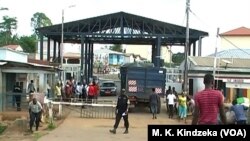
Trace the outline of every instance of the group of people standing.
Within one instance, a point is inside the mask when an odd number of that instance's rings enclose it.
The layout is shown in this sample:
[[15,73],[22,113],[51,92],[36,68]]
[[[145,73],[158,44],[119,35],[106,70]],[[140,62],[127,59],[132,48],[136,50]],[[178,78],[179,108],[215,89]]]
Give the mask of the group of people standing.
[[94,80],[88,84],[84,80],[83,83],[79,82],[76,83],[74,80],[70,80],[68,81],[67,81],[65,86],[60,82],[57,83],[55,87],[55,98],[66,101],[71,100],[69,99],[73,98],[76,100],[82,100],[95,101],[96,102],[100,92],[100,87],[98,83]]

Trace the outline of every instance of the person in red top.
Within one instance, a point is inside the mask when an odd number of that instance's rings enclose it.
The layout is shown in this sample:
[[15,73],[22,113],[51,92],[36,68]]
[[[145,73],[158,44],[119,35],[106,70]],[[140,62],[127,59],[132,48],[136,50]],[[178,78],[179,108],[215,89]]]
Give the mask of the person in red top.
[[69,81],[67,81],[64,89],[67,101],[69,101],[72,95],[72,83]]
[[96,104],[98,100],[98,96],[100,95],[100,87],[98,81],[97,82],[95,81],[94,80],[95,84],[95,92],[96,90],[95,94],[95,98],[94,96],[95,102]]
[[213,89],[214,79],[213,75],[211,74],[206,74],[204,77],[204,79],[205,89],[201,91],[196,94],[194,99],[195,101],[195,106],[193,118],[192,123],[194,125],[198,125],[196,124],[203,125],[214,125],[218,124],[218,120],[217,119],[219,113],[221,118],[222,124],[226,124],[226,118],[224,110],[224,106],[222,93],[220,91],[216,90]]
[[93,100],[97,94],[97,90],[96,83],[95,82],[91,82],[88,89],[88,101],[92,103],[93,101]]

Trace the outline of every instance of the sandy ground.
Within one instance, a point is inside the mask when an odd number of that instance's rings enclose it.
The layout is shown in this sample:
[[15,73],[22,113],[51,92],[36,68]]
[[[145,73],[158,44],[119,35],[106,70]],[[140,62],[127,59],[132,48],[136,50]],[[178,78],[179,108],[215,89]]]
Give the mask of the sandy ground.
[[[9,128],[7,132],[6,131],[4,135],[0,136],[0,141],[37,141],[35,140],[42,141],[81,141],[85,140],[90,141],[129,141],[133,140],[140,141],[147,141],[147,126],[150,124],[164,124],[168,125],[173,124],[185,124],[184,121],[178,122],[177,119],[169,119],[166,113],[166,109],[163,104],[162,111],[156,120],[152,120],[152,115],[146,109],[142,110],[136,111],[132,113],[129,113],[129,121],[130,123],[129,134],[123,134],[124,130],[123,124],[124,123],[122,119],[119,126],[116,135],[109,133],[109,130],[113,128],[114,119],[100,119],[80,118],[80,113],[76,111],[72,110],[66,119],[55,129],[51,131],[45,130],[46,126],[40,127],[38,132],[34,132],[33,134],[24,134],[19,132],[14,129]],[[189,119],[187,124],[191,124]]]
[[[183,120],[179,123],[176,119],[169,119],[167,115],[165,110],[160,114],[159,114],[157,119],[153,120],[151,114],[145,112],[141,112],[133,113],[129,114],[129,121],[130,123],[129,134],[123,134],[124,130],[123,123],[125,122],[121,121],[118,129],[116,135],[109,133],[109,129],[112,129],[114,123],[114,119],[89,119],[79,118],[79,113],[73,112],[69,115],[69,117],[65,120],[63,124],[48,134],[40,138],[38,141],[71,141],[69,140],[80,141],[84,140],[91,141],[101,141],[99,140],[106,141],[129,141],[133,140],[138,141],[147,141],[147,124],[185,124]],[[191,124],[189,119],[187,124]]]

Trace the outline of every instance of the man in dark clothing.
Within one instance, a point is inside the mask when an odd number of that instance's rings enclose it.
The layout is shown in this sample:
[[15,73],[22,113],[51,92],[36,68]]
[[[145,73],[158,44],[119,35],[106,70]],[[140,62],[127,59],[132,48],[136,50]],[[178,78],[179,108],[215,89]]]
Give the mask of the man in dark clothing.
[[[15,100],[17,107],[17,111],[21,111],[21,95],[22,91],[20,86],[19,85],[15,85],[14,88],[13,92],[15,93],[14,98],[15,96]],[[21,94],[16,94],[19,93]]]
[[125,89],[122,89],[122,93],[121,94],[118,98],[116,109],[116,118],[114,126],[114,129],[110,130],[111,133],[116,134],[116,130],[118,127],[120,121],[123,116],[124,122],[124,124],[126,129],[124,133],[125,134],[129,133],[128,132],[129,125],[128,116],[128,112],[129,100],[127,96],[125,94]]
[[158,110],[158,105],[160,101],[158,100],[160,100],[159,95],[158,96],[155,92],[155,88],[152,88],[152,92],[154,92],[150,95],[149,100],[151,111],[153,115],[153,119],[157,119],[157,115],[156,117],[158,111],[157,108]]

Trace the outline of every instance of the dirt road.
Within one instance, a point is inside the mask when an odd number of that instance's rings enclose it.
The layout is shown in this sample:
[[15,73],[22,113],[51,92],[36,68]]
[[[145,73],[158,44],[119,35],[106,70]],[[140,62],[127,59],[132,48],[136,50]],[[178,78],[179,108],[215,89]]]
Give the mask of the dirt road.
[[117,129],[116,135],[109,133],[109,129],[112,129],[114,123],[114,119],[91,119],[79,118],[79,113],[75,112],[71,112],[67,119],[65,119],[64,123],[59,126],[59,127],[52,131],[48,134],[40,138],[38,141],[84,141],[82,140],[91,141],[129,141],[133,140],[140,141],[147,141],[147,125],[150,124],[185,124],[183,121],[180,123],[175,119],[169,119],[166,114],[166,110],[163,109],[161,114],[159,114],[157,119],[153,121],[151,114],[145,112],[141,112],[133,113],[129,114],[129,121],[130,123],[129,134],[123,134],[124,129],[123,126],[123,121],[120,122],[120,128]]

